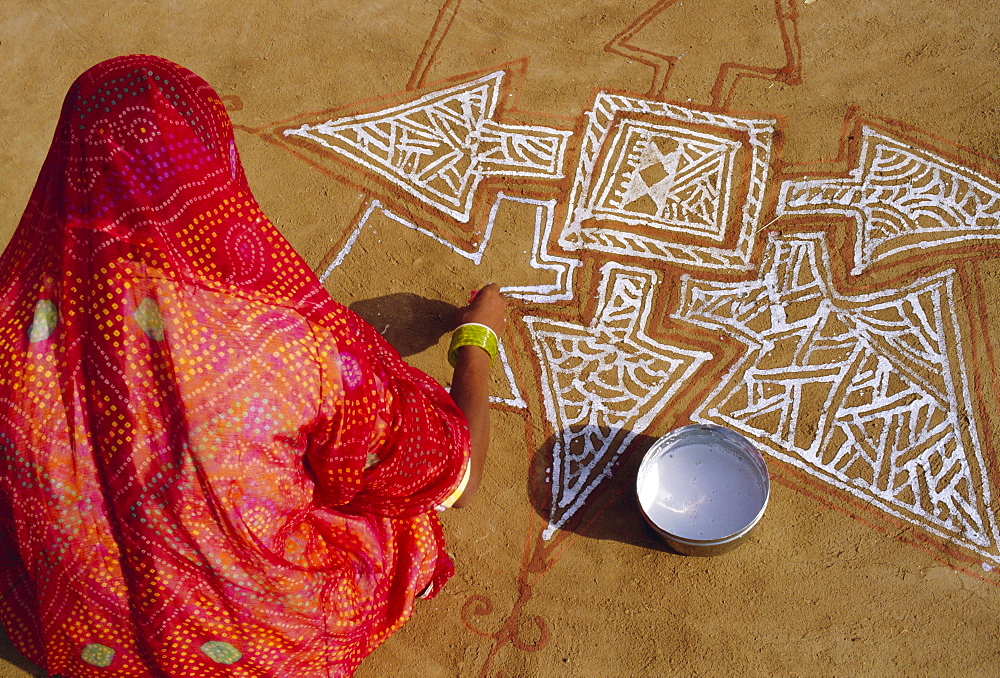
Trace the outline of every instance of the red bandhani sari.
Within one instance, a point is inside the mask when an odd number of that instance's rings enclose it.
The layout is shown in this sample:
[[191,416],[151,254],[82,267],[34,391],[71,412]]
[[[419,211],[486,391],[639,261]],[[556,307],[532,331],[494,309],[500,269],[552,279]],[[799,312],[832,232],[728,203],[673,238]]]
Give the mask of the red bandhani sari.
[[218,96],[196,75],[159,57],[129,56],[102,63],[80,76],[66,98],[53,143],[20,224],[0,263],[0,616],[13,643],[31,660],[66,677],[344,676],[410,616],[417,592],[436,589],[453,573],[433,508],[457,487],[469,446],[466,423],[446,392],[430,378],[405,364],[371,327],[329,297],[309,269],[261,212],[249,189],[233,143],[232,126]]

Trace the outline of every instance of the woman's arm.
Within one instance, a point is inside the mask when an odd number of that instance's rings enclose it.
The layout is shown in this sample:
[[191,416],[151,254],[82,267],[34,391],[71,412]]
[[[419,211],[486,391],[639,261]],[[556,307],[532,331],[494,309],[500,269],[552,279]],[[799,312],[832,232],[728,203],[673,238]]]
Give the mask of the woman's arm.
[[[462,494],[454,503],[454,507],[461,508],[469,504],[479,487],[489,443],[489,402],[490,356],[485,350],[476,346],[464,346],[459,348],[450,392],[453,399],[468,421],[471,441],[471,451],[469,479]],[[488,326],[500,337],[506,327],[505,309],[506,302],[497,284],[490,284],[480,290],[469,305],[459,311],[457,317],[458,323],[478,323]]]

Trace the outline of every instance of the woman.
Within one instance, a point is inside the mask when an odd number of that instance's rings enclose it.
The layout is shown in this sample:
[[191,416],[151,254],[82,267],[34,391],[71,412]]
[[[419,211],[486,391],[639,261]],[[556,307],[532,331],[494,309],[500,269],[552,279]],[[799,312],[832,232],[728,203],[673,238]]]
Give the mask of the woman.
[[1,617],[12,641],[27,658],[62,676],[344,676],[410,616],[416,595],[432,596],[453,572],[434,509],[456,493],[466,503],[477,485],[488,438],[487,374],[495,339],[481,326],[503,331],[504,302],[495,285],[485,287],[463,311],[451,354],[457,361],[451,397],[423,373],[407,366],[371,327],[331,299],[301,259],[262,214],[247,185],[224,106],[206,82],[162,58],[131,55],[99,64],[77,79],[67,96],[54,140],[23,218],[0,262],[0,553]]

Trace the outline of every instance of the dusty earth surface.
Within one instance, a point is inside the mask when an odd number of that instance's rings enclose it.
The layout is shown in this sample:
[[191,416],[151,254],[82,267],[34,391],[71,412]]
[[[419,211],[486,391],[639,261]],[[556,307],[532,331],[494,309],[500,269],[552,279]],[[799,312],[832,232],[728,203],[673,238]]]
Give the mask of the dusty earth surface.
[[[13,232],[49,144],[64,93],[77,75],[98,61],[124,53],[155,53],[190,67],[226,97],[249,179],[263,208],[339,299],[367,317],[414,363],[445,382],[448,314],[475,288],[493,279],[509,287],[512,328],[495,375],[494,441],[484,486],[476,505],[444,516],[459,574],[362,665],[358,676],[582,676],[759,675],[987,676],[1000,674],[1000,603],[998,369],[1000,266],[1000,21],[988,0],[627,0],[553,4],[539,0],[107,1],[7,0],[0,13],[0,243]],[[766,454],[771,474],[771,501],[758,532],[737,550],[716,558],[685,557],[666,550],[643,523],[634,499],[635,468],[654,438],[692,421],[736,428]],[[45,675],[3,642],[1,676]]]

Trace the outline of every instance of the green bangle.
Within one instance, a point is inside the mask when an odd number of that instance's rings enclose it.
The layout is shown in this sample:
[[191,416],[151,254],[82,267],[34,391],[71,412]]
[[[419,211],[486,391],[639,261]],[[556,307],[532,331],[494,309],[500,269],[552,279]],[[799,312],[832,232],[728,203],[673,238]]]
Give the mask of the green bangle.
[[452,367],[456,365],[459,348],[470,345],[480,347],[490,355],[491,365],[499,350],[498,337],[492,329],[485,325],[477,323],[467,323],[461,325],[453,332],[448,353],[448,360]]

